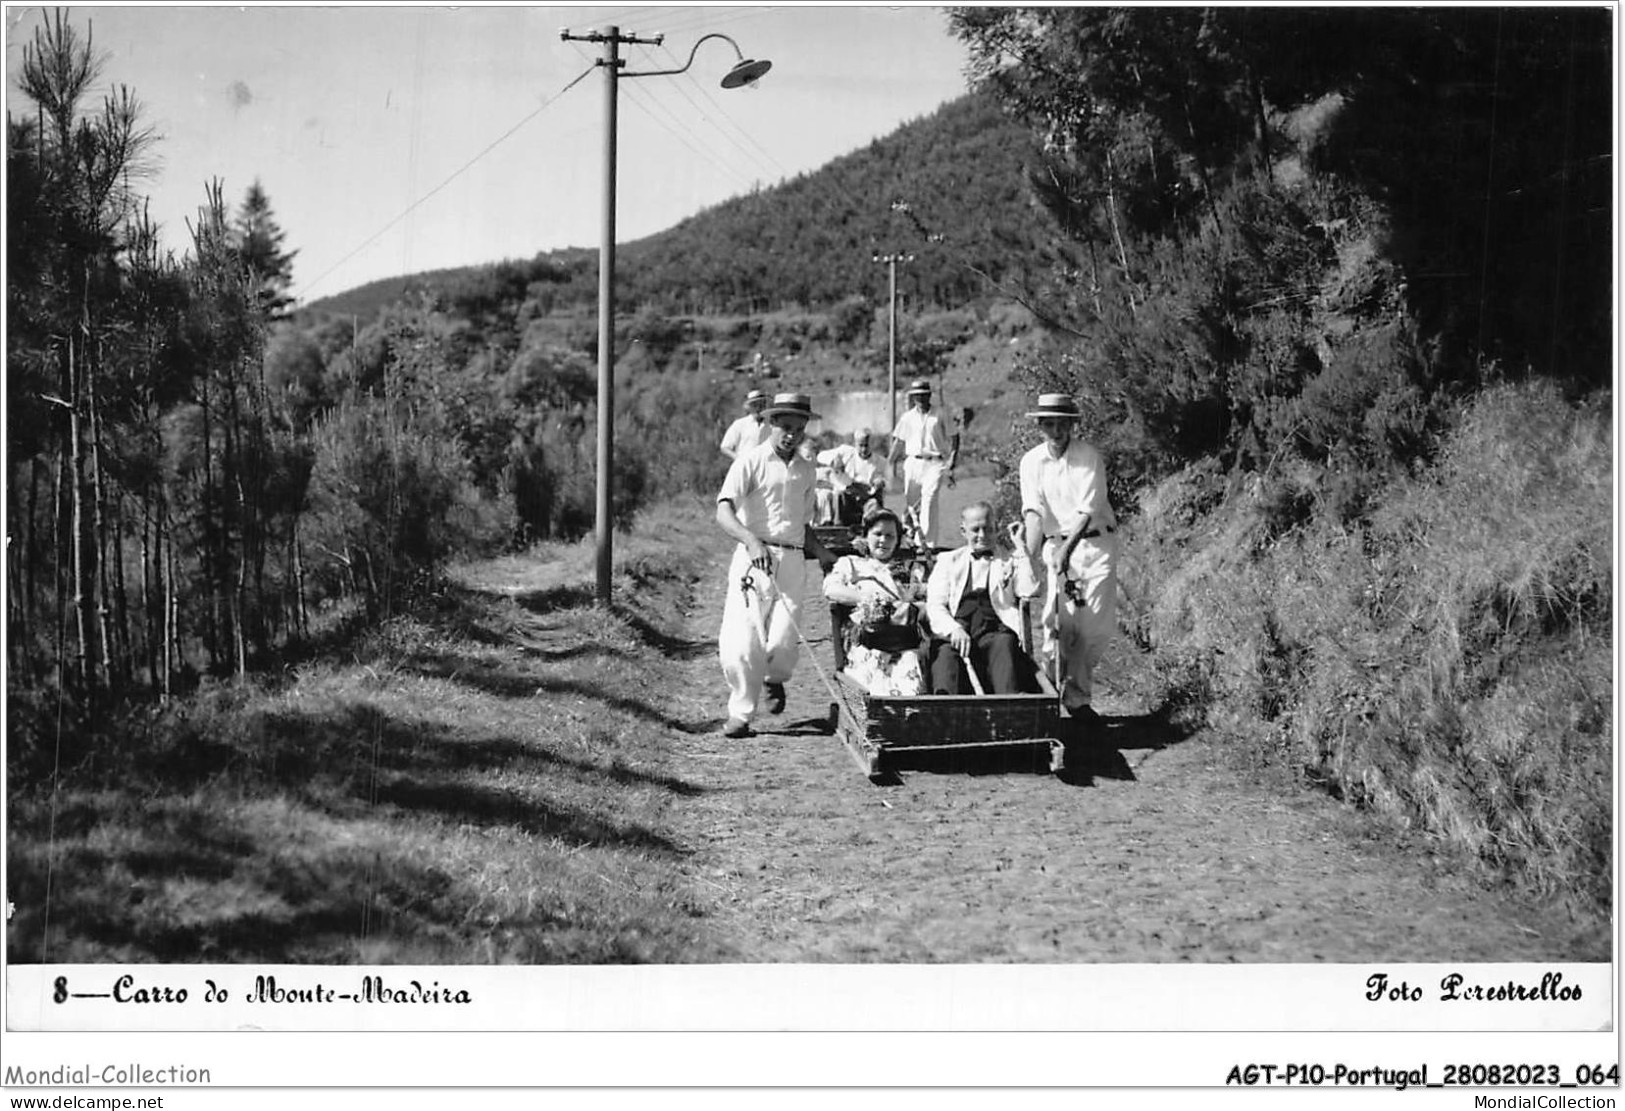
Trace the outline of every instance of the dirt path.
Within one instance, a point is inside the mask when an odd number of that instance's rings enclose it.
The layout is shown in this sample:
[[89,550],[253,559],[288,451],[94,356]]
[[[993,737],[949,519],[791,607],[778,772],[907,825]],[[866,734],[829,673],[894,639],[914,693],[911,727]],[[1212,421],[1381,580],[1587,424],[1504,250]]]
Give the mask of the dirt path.
[[[831,698],[804,650],[782,718],[760,717],[757,737],[729,741],[714,730],[680,734],[672,771],[702,789],[674,813],[680,839],[695,849],[685,869],[699,891],[714,897],[713,919],[743,960],[784,962],[1214,962],[1513,961],[1607,959],[1606,939],[1578,939],[1567,923],[1475,887],[1346,807],[1308,791],[1266,787],[1231,769],[1210,733],[1181,739],[1153,726],[1130,695],[1122,644],[1103,668],[1106,738],[1072,784],[1048,775],[903,773],[901,785],[873,786],[839,742],[820,727]],[[722,724],[725,690],[712,645],[721,616],[723,568],[700,585],[688,632],[692,644],[672,711],[689,722]],[[805,624],[819,663],[829,672],[828,617],[821,600],[810,601]]]

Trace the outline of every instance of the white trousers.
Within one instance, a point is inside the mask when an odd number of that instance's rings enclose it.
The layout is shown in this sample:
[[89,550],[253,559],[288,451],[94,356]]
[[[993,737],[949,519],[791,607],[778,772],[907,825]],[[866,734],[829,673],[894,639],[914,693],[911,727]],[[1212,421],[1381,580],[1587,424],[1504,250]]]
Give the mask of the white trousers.
[[934,546],[940,544],[937,532],[941,497],[941,489],[946,470],[945,460],[910,457],[904,461],[903,476],[903,497],[905,506],[916,508],[919,515],[922,530],[928,543]]
[[[785,683],[790,677],[798,659],[800,643],[794,623],[801,622],[802,601],[808,577],[807,561],[799,551],[768,548],[778,562],[771,576],[752,566],[744,545],[737,545],[727,573],[725,603],[719,637],[719,656],[729,690],[728,717],[749,722],[753,717],[765,683]],[[741,583],[748,574],[753,589],[743,591]]]
[[1062,541],[1054,538],[1045,542],[1042,555],[1048,576],[1043,624],[1042,653],[1052,664],[1059,659],[1059,679],[1057,683],[1063,703],[1073,709],[1092,702],[1092,673],[1114,632],[1117,595],[1115,567],[1118,550],[1118,535],[1108,534],[1080,542],[1074,549],[1066,576],[1083,585],[1083,601],[1077,604],[1061,589],[1063,576],[1055,569]]
[[815,488],[815,500],[814,525],[830,525],[836,522],[838,513],[837,506],[837,492],[830,488],[821,486]]

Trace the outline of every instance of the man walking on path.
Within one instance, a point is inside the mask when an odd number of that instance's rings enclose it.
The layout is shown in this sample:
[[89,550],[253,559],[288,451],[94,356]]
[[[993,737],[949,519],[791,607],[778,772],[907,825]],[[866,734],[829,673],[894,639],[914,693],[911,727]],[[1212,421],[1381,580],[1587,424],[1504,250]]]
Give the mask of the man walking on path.
[[978,675],[986,677],[986,694],[1037,693],[1038,687],[1031,663],[1021,648],[1019,601],[1038,594],[1039,585],[1030,555],[1020,541],[1020,525],[1011,524],[1011,539],[1018,544],[1013,557],[999,557],[994,550],[993,510],[987,502],[978,502],[963,509],[959,526],[967,545],[942,555],[936,562],[927,585],[927,616],[934,639],[930,663],[930,694],[959,695],[973,692],[965,668],[974,667]]
[[736,458],[767,440],[770,431],[763,414],[768,400],[767,394],[762,389],[752,389],[747,395],[745,402],[746,413],[731,424],[725,432],[720,445],[721,451],[732,460]]
[[719,637],[719,657],[729,687],[728,720],[723,732],[730,737],[746,737],[759,702],[772,714],[782,713],[786,703],[785,683],[792,674],[799,655],[801,608],[808,578],[807,561],[811,557],[827,568],[835,559],[812,532],[816,466],[798,451],[808,422],[817,417],[806,394],[781,393],[763,411],[770,430],[768,441],[741,454],[730,467],[717,498],[716,519],[722,530],[739,542],[727,571],[725,602]]
[[907,392],[911,407],[898,419],[891,433],[892,441],[889,458],[893,468],[900,457],[904,458],[903,495],[905,507],[916,509],[926,543],[936,546],[941,487],[945,479],[952,488],[960,437],[940,416],[932,412],[931,386],[927,379],[914,379]]
[[1077,716],[1093,718],[1091,677],[1114,628],[1116,604],[1115,565],[1118,553],[1117,522],[1108,498],[1106,474],[1100,452],[1073,434],[1080,412],[1072,397],[1057,393],[1040,395],[1037,408],[1026,415],[1036,420],[1046,441],[1024,455],[1019,466],[1020,488],[1028,554],[1041,557],[1049,577],[1043,621],[1043,653],[1058,664],[1058,682],[1063,704]]

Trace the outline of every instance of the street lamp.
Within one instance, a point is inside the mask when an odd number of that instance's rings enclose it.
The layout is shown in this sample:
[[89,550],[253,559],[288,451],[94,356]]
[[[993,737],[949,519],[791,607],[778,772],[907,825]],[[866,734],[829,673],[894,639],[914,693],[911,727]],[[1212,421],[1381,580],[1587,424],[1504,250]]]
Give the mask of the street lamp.
[[561,30],[561,40],[604,43],[604,56],[595,63],[606,72],[603,208],[599,290],[598,427],[596,499],[596,601],[607,606],[611,601],[613,529],[612,466],[613,459],[614,367],[614,308],[613,303],[615,240],[617,118],[618,79],[681,74],[690,69],[700,45],[711,39],[722,39],[734,48],[738,61],[721,80],[721,87],[730,89],[752,84],[771,68],[771,61],[746,59],[735,41],[725,34],[708,33],[696,41],[687,62],[680,68],[654,71],[621,72],[626,61],[619,56],[620,44],[661,45],[664,35],[641,39],[614,26],[580,35]]

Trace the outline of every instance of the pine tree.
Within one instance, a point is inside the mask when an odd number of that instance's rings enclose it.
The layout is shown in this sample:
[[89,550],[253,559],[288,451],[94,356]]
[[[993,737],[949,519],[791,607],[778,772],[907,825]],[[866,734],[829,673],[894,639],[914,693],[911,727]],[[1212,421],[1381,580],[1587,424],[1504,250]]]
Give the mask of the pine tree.
[[259,303],[269,319],[280,319],[286,316],[294,298],[288,293],[292,279],[292,263],[298,252],[282,250],[285,235],[273,215],[268,196],[257,178],[247,191],[233,227],[233,238],[238,251],[253,274],[258,288]]
[[[13,182],[23,187],[12,229],[23,233],[16,274],[36,295],[8,293],[8,303],[26,310],[12,325],[18,342],[7,352],[33,371],[48,370],[55,387],[39,398],[59,413],[56,424],[57,466],[68,496],[57,500],[58,534],[67,536],[65,551],[58,549],[58,603],[71,596],[75,679],[91,691],[108,687],[115,663],[109,630],[110,550],[117,545],[111,529],[103,434],[108,342],[117,325],[121,254],[120,233],[135,209],[129,182],[143,173],[154,134],[141,122],[141,105],[122,85],[104,97],[100,112],[87,111],[84,103],[100,74],[103,58],[58,10],[24,47],[19,86],[37,116],[33,128],[9,120],[8,164],[21,172]],[[65,556],[69,575],[59,573]]]

